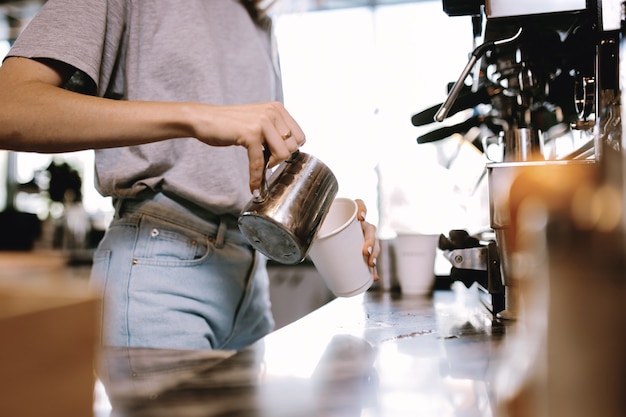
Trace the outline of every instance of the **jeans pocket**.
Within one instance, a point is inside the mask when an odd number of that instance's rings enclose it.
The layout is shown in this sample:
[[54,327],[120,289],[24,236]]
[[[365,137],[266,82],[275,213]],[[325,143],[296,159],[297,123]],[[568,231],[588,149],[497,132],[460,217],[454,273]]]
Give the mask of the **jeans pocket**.
[[138,232],[138,244],[135,254],[138,263],[155,263],[173,265],[180,263],[186,264],[200,262],[208,256],[212,247],[211,243],[213,238],[195,230],[144,214],[140,222]]

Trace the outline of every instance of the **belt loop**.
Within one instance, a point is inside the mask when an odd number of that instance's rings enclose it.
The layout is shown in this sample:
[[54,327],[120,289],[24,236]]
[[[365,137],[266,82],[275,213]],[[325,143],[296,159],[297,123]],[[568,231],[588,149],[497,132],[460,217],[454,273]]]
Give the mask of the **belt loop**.
[[225,240],[225,235],[227,227],[226,221],[220,218],[216,236],[215,243],[216,248],[221,248],[224,246]]

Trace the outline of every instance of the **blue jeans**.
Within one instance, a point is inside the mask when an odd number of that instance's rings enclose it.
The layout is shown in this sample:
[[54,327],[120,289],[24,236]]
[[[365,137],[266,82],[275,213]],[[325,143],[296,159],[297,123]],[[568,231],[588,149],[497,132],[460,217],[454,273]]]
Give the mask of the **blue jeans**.
[[269,295],[269,281],[265,265],[266,259],[252,248],[239,231],[234,217],[218,219],[159,193],[150,199],[138,201],[121,200],[116,203],[116,214],[95,254],[91,278],[92,285],[103,296],[102,325],[102,343],[106,345],[136,347],[187,349],[214,349],[239,350],[269,333],[274,326]]

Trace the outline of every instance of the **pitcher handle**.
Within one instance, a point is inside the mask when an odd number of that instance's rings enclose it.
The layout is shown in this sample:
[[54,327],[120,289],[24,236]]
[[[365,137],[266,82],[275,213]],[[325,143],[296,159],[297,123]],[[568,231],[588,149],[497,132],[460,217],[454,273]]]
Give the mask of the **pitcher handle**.
[[260,203],[264,202],[267,197],[269,193],[269,188],[267,178],[267,170],[271,154],[270,148],[266,145],[263,151],[264,159],[264,163],[261,181],[261,185],[259,194],[253,197],[253,201],[256,203]]

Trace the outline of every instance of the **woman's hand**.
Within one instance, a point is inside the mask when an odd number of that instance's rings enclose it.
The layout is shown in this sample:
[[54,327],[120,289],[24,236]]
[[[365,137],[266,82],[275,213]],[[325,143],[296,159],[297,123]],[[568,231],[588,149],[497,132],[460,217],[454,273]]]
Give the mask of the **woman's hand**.
[[377,257],[379,256],[380,250],[380,246],[378,241],[376,238],[376,227],[372,224],[368,223],[365,219],[367,213],[367,209],[364,202],[360,199],[355,199],[358,207],[357,217],[361,224],[365,240],[362,251],[364,258],[371,269],[373,274],[374,281],[379,280],[376,264]]
[[237,145],[246,148],[249,160],[250,180],[250,191],[259,190],[261,185],[261,179],[265,165],[264,148],[268,147],[271,152],[269,165],[272,166],[283,160],[287,159],[305,143],[305,136],[299,125],[287,111],[281,103],[275,102],[225,106],[207,106],[195,107],[192,116],[194,130],[192,135],[205,143],[215,146],[224,146]]

